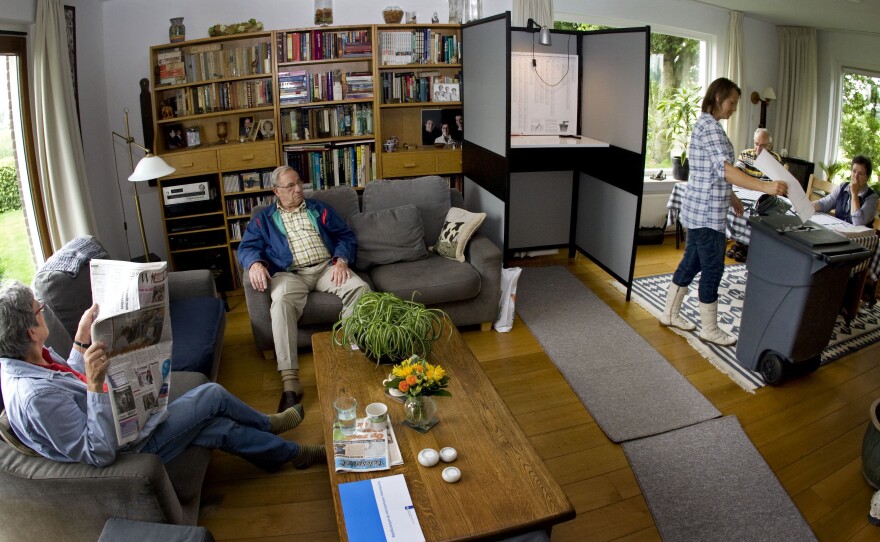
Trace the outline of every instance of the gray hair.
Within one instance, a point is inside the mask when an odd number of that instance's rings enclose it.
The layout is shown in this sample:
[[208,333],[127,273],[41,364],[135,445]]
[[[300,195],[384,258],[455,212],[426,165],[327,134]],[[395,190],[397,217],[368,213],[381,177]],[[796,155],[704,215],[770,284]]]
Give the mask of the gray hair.
[[0,283],[0,357],[23,360],[31,346],[31,342],[28,331],[37,325],[37,319],[33,309],[34,294],[29,287],[16,280],[8,280]]
[[756,137],[760,134],[765,134],[768,138],[768,143],[772,144],[772,136],[769,130],[765,128],[757,128],[754,134],[753,138],[758,138]]
[[299,174],[296,170],[289,166],[285,165],[279,167],[272,171],[270,178],[272,187],[277,187],[280,176],[289,171],[291,171],[296,174],[298,179],[300,179]]

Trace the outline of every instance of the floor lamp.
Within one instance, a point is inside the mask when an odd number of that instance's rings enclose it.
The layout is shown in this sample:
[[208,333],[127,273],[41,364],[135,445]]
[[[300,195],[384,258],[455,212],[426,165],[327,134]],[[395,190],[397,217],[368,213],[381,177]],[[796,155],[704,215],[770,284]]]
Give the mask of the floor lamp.
[[[127,179],[134,183],[134,196],[144,250],[144,261],[149,262],[151,258],[146,237],[137,187],[137,182],[160,178],[171,174],[176,170],[169,165],[161,158],[152,154],[148,148],[136,142],[130,134],[128,117],[129,111],[126,107],[124,111],[125,117],[125,136],[112,130],[112,135],[121,139],[126,143],[128,147],[130,166],[134,172]],[[132,146],[142,149],[146,154],[134,167]]]

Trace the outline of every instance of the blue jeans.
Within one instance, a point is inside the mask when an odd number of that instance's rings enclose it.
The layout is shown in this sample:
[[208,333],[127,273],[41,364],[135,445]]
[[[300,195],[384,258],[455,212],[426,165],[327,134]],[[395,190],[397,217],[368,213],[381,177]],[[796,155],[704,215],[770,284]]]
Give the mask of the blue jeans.
[[140,451],[159,455],[164,464],[170,461],[190,446],[199,446],[211,449],[218,449],[239,456],[268,471],[275,471],[294,458],[300,448],[297,444],[269,432],[270,426],[268,416],[255,410],[216,383],[208,383],[196,387],[168,405],[168,418],[159,424]]
[[687,230],[687,239],[683,258],[673,276],[672,281],[676,286],[685,287],[690,285],[697,273],[702,273],[699,285],[698,296],[701,303],[714,303],[718,297],[718,288],[724,273],[724,250],[726,242],[725,233],[709,228],[697,228]]

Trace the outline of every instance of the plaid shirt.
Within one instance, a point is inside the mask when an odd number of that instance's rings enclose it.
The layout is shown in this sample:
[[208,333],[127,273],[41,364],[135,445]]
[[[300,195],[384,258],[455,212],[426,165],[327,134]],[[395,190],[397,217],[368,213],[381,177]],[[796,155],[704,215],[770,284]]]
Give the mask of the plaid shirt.
[[724,163],[734,164],[734,149],[724,130],[718,121],[709,113],[702,113],[694,126],[688,152],[690,167],[690,176],[681,210],[680,220],[683,226],[689,229],[700,228],[710,228],[723,233],[726,228],[726,213],[731,201],[732,187],[724,178]]
[[330,259],[330,254],[316,229],[312,224],[306,211],[306,205],[304,200],[302,205],[293,211],[288,211],[278,205],[279,212],[287,233],[288,243],[294,258],[293,268],[300,268],[309,267]]
[[[757,155],[754,149],[747,149],[741,152],[734,166],[749,175],[760,180],[768,181],[772,180],[760,170],[755,167],[755,162]],[[782,161],[781,156],[774,152],[764,149],[764,152],[770,153],[780,164]]]

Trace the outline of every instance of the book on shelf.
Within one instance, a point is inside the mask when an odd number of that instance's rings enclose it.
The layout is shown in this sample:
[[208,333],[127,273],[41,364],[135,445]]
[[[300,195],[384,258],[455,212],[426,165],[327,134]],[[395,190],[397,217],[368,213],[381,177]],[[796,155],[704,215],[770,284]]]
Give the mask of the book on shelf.
[[360,57],[369,58],[372,54],[372,45],[369,30],[360,30],[338,31],[319,29],[287,32],[280,32],[276,34],[276,51],[280,62],[297,62],[319,60],[328,60],[347,57]]
[[421,28],[412,30],[394,31],[380,31],[380,63],[387,66],[430,63],[441,64],[455,64],[459,62],[461,57],[460,41],[456,35],[447,35],[436,32],[429,28]]
[[318,145],[284,145],[283,162],[297,171],[305,184],[310,184],[313,189],[318,190],[343,185],[360,187],[375,179],[376,171],[372,140]]

